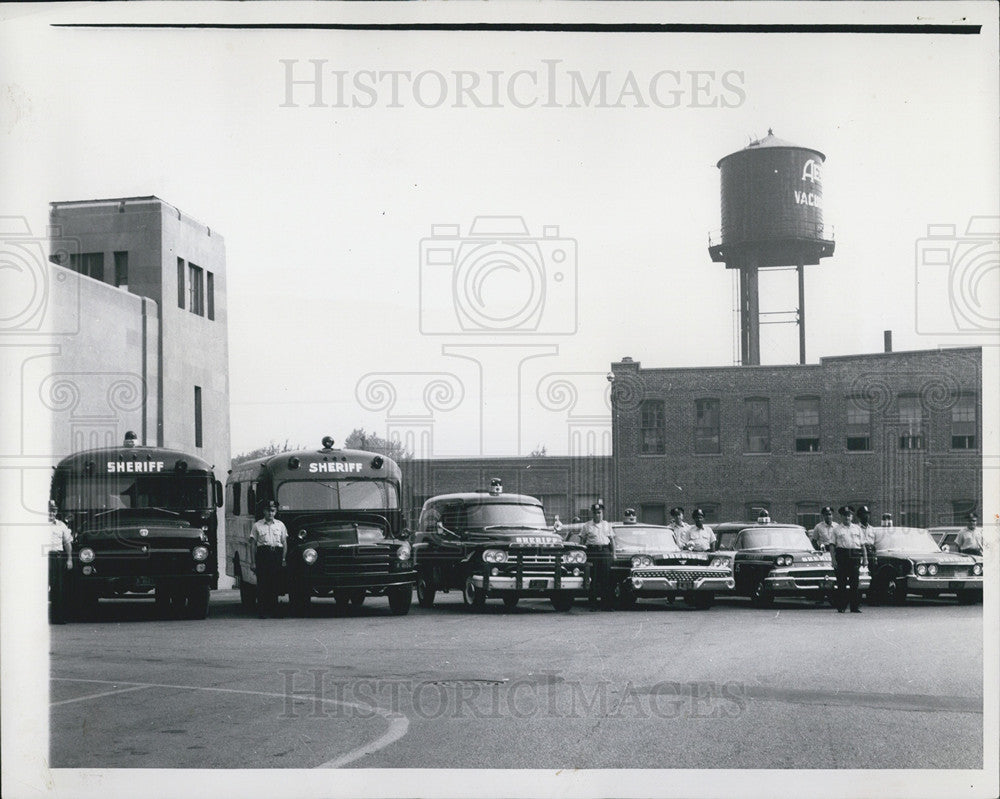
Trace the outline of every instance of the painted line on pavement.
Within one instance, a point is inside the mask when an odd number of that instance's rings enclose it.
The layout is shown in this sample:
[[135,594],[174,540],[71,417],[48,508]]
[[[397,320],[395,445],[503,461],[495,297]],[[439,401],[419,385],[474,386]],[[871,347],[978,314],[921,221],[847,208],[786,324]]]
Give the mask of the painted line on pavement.
[[[377,706],[310,696],[310,701],[339,706],[353,708],[381,716],[389,725],[388,731],[373,741],[316,766],[316,768],[340,768],[386,747],[403,737],[408,732],[409,720],[405,715],[383,709]],[[54,681],[60,681],[114,685],[126,685],[134,687],[117,691],[112,691],[80,698],[79,700],[144,688],[154,688],[188,690],[249,695],[287,699],[287,694],[280,693],[216,687],[135,682],[61,677],[49,677]]]
[[131,685],[130,687],[109,691],[102,692],[53,702],[50,702],[50,706],[56,706],[95,699],[135,691],[144,689],[148,686],[142,685]]

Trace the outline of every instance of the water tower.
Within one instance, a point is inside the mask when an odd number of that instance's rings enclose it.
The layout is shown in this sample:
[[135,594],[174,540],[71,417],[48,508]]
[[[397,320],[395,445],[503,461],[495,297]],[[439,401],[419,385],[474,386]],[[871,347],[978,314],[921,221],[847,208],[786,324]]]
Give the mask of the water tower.
[[741,362],[745,365],[760,365],[760,318],[758,298],[758,270],[768,268],[795,267],[798,275],[798,312],[800,363],[805,363],[804,265],[818,264],[820,259],[832,255],[834,250],[832,230],[823,224],[822,193],[823,153],[778,139],[770,129],[767,136],[721,159],[717,165],[721,172],[721,232],[710,238],[709,254],[713,262],[723,262],[727,269],[738,269],[741,337]]

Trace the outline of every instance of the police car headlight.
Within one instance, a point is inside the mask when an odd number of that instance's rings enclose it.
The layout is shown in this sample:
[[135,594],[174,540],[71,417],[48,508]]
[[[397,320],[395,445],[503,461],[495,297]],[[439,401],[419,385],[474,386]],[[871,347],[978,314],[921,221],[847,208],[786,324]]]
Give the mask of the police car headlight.
[[652,566],[653,564],[652,558],[646,555],[637,555],[632,557],[631,564],[633,568],[647,568]]
[[794,560],[793,556],[789,555],[783,555],[778,557],[777,562],[777,566],[790,566],[793,564]]
[[299,540],[303,540],[305,539],[307,535],[307,531],[305,529],[301,529],[297,532],[297,536]]
[[585,553],[581,550],[571,550],[565,555],[564,562],[568,564],[580,564],[585,562]]
[[927,570],[929,575],[936,575],[938,572],[938,566],[935,564],[929,564]]
[[196,546],[192,551],[192,556],[195,561],[205,561],[208,556],[208,548],[201,546]]
[[302,553],[303,560],[308,564],[312,564],[316,562],[318,555],[316,550],[312,548],[305,548]]
[[401,543],[396,552],[397,560],[404,561],[410,558],[412,550],[411,545],[407,542]]
[[507,559],[507,554],[504,550],[488,549],[484,551],[482,556],[484,561],[488,563],[504,563]]
[[918,564],[915,569],[917,574],[922,576],[927,574],[928,570],[927,566],[924,564]]
[[731,564],[731,559],[724,557],[716,557],[712,559],[710,566],[713,568],[729,568]]
[[975,563],[972,568],[972,575],[979,576],[983,574],[983,569],[981,563]]
[[82,563],[91,563],[95,558],[95,554],[93,550],[89,548],[82,548],[79,554],[79,558]]

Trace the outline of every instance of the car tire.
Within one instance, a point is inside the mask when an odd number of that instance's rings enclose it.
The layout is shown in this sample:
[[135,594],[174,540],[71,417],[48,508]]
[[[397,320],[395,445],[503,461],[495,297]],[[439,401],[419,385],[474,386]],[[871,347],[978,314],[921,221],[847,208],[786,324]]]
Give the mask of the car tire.
[[622,581],[614,583],[613,593],[615,604],[622,609],[629,609],[634,607],[637,602],[637,595],[630,585]]
[[189,619],[200,620],[204,620],[208,615],[210,600],[210,587],[206,582],[189,588],[186,593],[185,617]]
[[775,599],[773,594],[767,590],[765,580],[762,576],[754,584],[751,593],[751,600],[754,607],[765,608],[773,606]]
[[697,610],[706,610],[712,607],[715,598],[714,593],[705,591],[699,591],[685,596],[686,603]]
[[420,574],[417,578],[416,588],[418,604],[423,608],[429,608],[433,607],[436,594],[436,590],[432,585],[428,577],[424,574]]
[[517,607],[520,597],[516,594],[507,594],[503,596],[503,603],[505,608],[511,610]]
[[389,604],[392,615],[399,616],[408,614],[412,601],[413,590],[411,585],[407,585],[389,588],[387,592]]
[[893,579],[889,579],[886,584],[886,603],[897,606],[904,606],[907,602],[907,593],[904,582]]
[[555,610],[559,612],[566,612],[570,610],[574,603],[574,599],[573,595],[560,592],[561,593],[553,593],[550,600]]
[[463,602],[467,608],[482,609],[485,605],[486,595],[484,590],[476,588],[473,582],[473,577],[470,573],[466,578],[463,588]]
[[982,599],[983,595],[981,591],[971,590],[962,590],[957,593],[958,602],[963,605],[968,605],[982,603]]

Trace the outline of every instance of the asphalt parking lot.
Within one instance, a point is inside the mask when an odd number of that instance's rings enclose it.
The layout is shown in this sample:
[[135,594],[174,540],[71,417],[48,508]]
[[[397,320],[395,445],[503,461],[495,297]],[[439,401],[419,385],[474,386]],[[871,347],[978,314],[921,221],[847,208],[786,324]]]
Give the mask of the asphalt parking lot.
[[916,599],[907,607],[866,607],[860,617],[795,599],[757,610],[741,599],[724,599],[707,612],[650,600],[629,611],[590,613],[582,606],[557,614],[546,601],[523,601],[513,612],[492,601],[482,613],[468,613],[455,592],[440,597],[434,609],[413,608],[407,617],[392,617],[385,598],[374,598],[344,617],[331,602],[316,601],[311,618],[256,619],[242,612],[236,591],[218,591],[206,621],[158,620],[150,600],[102,602],[96,620],[51,628],[51,764],[57,768],[314,768],[318,767],[411,768],[981,768],[983,758],[982,606]]

